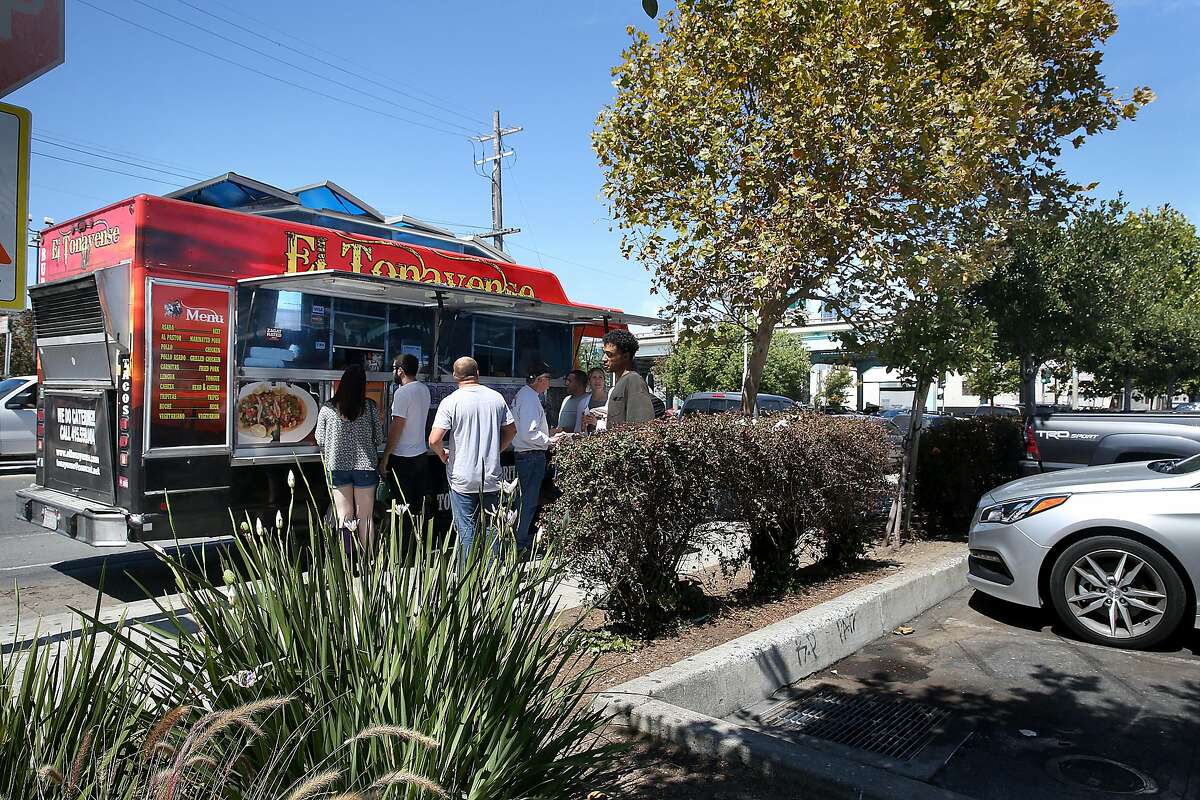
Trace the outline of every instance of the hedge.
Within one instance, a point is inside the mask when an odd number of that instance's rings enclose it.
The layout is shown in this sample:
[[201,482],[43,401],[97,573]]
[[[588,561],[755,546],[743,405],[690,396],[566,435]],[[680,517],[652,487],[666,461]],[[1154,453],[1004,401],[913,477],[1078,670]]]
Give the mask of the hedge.
[[1020,477],[1019,466],[1024,456],[1024,433],[1020,419],[998,417],[977,417],[950,421],[947,425],[923,432],[918,455],[913,510],[924,532],[930,535],[966,535],[978,500],[991,489]]
[[887,490],[888,443],[879,427],[860,420],[798,412],[750,419],[738,414],[700,415],[566,440],[554,453],[555,482],[562,495],[545,511],[548,534],[563,551],[586,592],[604,604],[616,626],[641,633],[653,632],[690,607],[696,593],[678,579],[680,562],[690,550],[713,543],[704,539],[720,534],[699,526],[718,517],[745,525],[749,538],[732,560],[751,564],[751,592],[776,595],[795,587],[800,566],[807,558],[841,564],[861,556],[882,527],[879,513]]

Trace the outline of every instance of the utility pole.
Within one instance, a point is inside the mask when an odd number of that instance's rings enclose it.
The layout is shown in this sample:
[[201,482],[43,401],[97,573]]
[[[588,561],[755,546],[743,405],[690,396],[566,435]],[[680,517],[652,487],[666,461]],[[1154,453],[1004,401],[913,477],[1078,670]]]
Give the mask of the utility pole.
[[475,162],[477,166],[492,162],[492,174],[491,178],[493,229],[479,236],[484,238],[491,237],[497,249],[503,251],[503,239],[505,235],[519,233],[519,228],[503,228],[502,167],[502,159],[514,154],[512,150],[504,151],[503,146],[503,137],[523,131],[522,127],[501,128],[500,113],[498,109],[494,112],[493,131],[492,135],[473,137],[478,141],[485,143],[489,141],[493,142],[493,154]]

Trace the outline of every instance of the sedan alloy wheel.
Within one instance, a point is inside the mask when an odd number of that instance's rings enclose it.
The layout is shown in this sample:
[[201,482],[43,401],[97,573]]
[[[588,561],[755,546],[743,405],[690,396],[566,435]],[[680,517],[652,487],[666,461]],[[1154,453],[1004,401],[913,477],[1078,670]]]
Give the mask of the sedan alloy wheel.
[[1100,635],[1115,638],[1131,638],[1149,633],[1162,622],[1167,606],[1166,588],[1160,575],[1141,558],[1123,550],[1114,549],[1092,552],[1077,560],[1067,574],[1064,590],[1069,608],[1079,622]]
[[1137,541],[1116,536],[1101,536],[1076,543],[1062,553],[1055,564],[1051,578],[1051,592],[1055,607],[1062,621],[1088,641],[1120,647],[1137,648],[1150,646],[1166,638],[1177,628],[1182,618],[1186,601],[1184,586],[1175,568],[1155,550]]

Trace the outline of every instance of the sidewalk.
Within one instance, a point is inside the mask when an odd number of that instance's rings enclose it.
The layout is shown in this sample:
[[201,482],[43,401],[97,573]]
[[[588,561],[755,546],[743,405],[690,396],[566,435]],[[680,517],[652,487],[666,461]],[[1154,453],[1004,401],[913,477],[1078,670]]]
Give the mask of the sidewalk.
[[[38,616],[22,616],[19,622],[10,615],[7,619],[0,616],[0,652],[22,649],[37,637],[64,638],[79,628],[79,617],[75,613],[67,612]],[[148,599],[127,603],[103,604],[97,617],[106,624],[117,624],[123,619],[126,624],[139,623],[153,627],[157,623],[167,623],[168,615],[163,612],[163,608],[183,612],[180,617],[186,621],[187,615],[180,594],[171,594],[156,599]],[[717,565],[722,554],[733,552],[741,538],[730,525],[730,535],[724,546],[704,550],[685,556],[680,571],[686,574],[707,570]],[[581,607],[586,604],[586,595],[575,578],[567,578],[555,588],[556,613]],[[94,610],[94,599],[80,610],[90,615]],[[719,527],[727,523],[713,523]]]

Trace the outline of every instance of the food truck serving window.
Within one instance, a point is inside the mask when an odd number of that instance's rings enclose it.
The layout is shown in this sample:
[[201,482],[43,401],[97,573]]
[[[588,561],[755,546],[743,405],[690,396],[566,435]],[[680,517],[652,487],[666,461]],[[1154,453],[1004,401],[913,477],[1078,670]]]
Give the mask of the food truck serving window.
[[531,367],[539,362],[549,364],[553,376],[562,376],[572,368],[572,340],[570,326],[563,323],[460,311],[447,313],[444,322],[438,357],[442,372],[450,373],[454,359],[469,354],[479,363],[481,376],[499,378],[523,378]]
[[361,363],[369,372],[386,371],[392,357],[411,352],[425,363],[432,351],[433,315],[430,310],[418,307],[331,297],[303,292],[244,287],[238,293],[238,352],[241,367],[286,370],[341,370],[353,363]]

